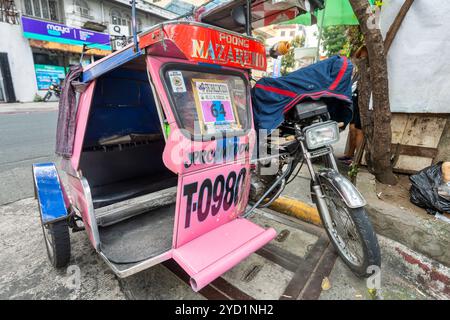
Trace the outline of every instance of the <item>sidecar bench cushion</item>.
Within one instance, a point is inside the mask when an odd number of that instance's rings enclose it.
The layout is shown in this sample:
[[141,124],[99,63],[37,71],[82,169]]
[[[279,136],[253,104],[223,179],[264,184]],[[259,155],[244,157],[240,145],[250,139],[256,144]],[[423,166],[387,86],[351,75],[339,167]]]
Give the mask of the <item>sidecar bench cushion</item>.
[[91,190],[94,208],[98,208],[129,199],[146,194],[176,186],[177,182],[177,177],[170,173],[166,172],[162,172],[154,175],[126,180],[100,186],[92,187]]

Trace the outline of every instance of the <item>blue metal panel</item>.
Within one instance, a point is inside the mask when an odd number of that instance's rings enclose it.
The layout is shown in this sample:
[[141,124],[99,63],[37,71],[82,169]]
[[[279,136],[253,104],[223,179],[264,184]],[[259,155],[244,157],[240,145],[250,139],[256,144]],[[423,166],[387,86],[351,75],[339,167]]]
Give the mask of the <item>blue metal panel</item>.
[[208,63],[199,62],[198,65],[201,66],[210,67],[208,68],[222,69],[223,67],[221,65]]
[[82,82],[88,82],[97,78],[101,75],[118,67],[138,57],[143,54],[143,51],[135,52],[135,47],[131,47],[110,57],[108,57],[103,61],[100,62],[86,71],[82,75]]
[[45,224],[50,223],[56,220],[60,220],[66,216],[67,216],[67,210],[65,206],[64,198],[57,171],[54,163],[41,163],[39,164],[33,164],[33,175],[36,193],[42,218],[42,222]]
[[84,140],[84,146],[96,146],[101,138],[110,137],[114,135],[141,134],[161,133],[161,126],[154,99],[148,80],[147,73],[143,71],[132,70],[123,68],[118,68],[102,76],[97,80],[88,123]]

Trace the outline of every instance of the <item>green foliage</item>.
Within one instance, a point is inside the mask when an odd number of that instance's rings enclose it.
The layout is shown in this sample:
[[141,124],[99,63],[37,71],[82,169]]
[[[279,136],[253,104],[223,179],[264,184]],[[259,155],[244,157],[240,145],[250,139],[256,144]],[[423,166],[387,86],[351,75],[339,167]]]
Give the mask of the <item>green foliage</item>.
[[324,27],[322,33],[322,43],[326,53],[330,56],[341,54],[347,42],[346,30],[346,26],[337,25],[339,26],[332,26]]
[[328,56],[339,55],[351,56],[364,42],[363,34],[360,31],[359,26],[349,26],[339,25],[337,26],[332,26],[324,27],[322,34],[322,43],[326,53]]
[[354,163],[352,163],[349,168],[348,174],[347,172],[349,178],[353,180],[354,178],[355,180],[359,171],[358,166]]
[[303,47],[305,43],[305,39],[304,38],[300,36],[296,36],[290,43],[291,47],[288,53],[286,54],[282,57],[281,68],[281,74],[283,75],[287,75],[295,66],[294,49],[296,48]]
[[43,99],[40,95],[36,94],[35,95],[33,101],[36,102],[42,102],[43,100]]

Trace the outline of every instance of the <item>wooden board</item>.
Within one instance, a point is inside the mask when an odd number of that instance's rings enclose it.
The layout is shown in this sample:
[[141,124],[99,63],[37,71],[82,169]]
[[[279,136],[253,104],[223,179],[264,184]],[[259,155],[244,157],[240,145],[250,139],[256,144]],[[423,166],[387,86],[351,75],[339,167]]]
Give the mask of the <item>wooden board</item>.
[[391,121],[392,139],[392,143],[394,144],[401,143],[402,141],[403,136],[408,120],[408,115],[406,114],[393,114],[392,117]]
[[[391,128],[392,132],[392,153],[398,152],[394,166],[394,171],[402,173],[414,173],[421,170],[426,167],[431,165],[437,153],[440,141],[446,125],[447,119],[448,118],[436,115],[429,115],[396,113],[398,114],[392,114]],[[366,165],[364,153],[361,164]]]
[[439,117],[425,116],[412,114],[408,116],[408,119],[401,142],[401,144],[405,145],[418,146],[422,146],[430,148],[437,148],[445,126],[447,119]]
[[393,170],[402,173],[414,173],[422,169],[431,165],[432,163],[432,158],[404,155],[400,155],[396,164],[395,164]]

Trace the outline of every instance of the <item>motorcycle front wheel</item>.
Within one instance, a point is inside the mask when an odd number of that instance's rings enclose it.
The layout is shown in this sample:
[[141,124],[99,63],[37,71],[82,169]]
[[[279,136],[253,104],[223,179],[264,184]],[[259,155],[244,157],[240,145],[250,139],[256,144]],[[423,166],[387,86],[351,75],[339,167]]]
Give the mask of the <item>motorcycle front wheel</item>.
[[359,277],[369,277],[373,271],[369,268],[374,266],[381,267],[381,256],[378,241],[372,225],[364,208],[349,208],[336,188],[326,181],[321,181],[321,187],[332,222],[332,226],[326,226],[325,220],[322,212],[318,210],[329,238],[340,256],[353,273]]
[[50,98],[52,94],[52,93],[48,91],[45,95],[43,99],[44,102],[47,102]]

